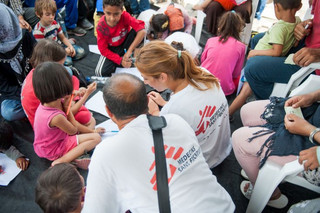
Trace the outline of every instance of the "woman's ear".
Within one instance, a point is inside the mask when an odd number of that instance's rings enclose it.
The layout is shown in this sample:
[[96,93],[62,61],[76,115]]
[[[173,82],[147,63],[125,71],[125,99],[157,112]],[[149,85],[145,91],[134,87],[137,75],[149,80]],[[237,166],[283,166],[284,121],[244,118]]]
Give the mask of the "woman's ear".
[[167,82],[168,78],[168,75],[165,73],[161,73],[159,77],[159,80],[162,82]]

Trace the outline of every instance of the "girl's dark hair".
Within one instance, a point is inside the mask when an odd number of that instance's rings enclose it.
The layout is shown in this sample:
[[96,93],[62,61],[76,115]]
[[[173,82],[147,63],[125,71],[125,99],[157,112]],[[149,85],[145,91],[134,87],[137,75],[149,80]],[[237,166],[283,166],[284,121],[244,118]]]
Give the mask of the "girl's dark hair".
[[224,13],[220,19],[218,25],[218,36],[220,36],[219,41],[223,43],[227,41],[229,37],[232,37],[240,41],[240,35],[245,26],[245,23],[241,16],[234,11],[229,11],[225,13]]
[[81,199],[82,191],[84,186],[79,173],[75,167],[69,163],[62,163],[54,166],[48,169],[41,174],[37,181],[35,192],[35,201],[41,208],[45,213],[58,213],[71,212],[76,210],[81,203]]
[[55,41],[48,39],[43,39],[38,42],[34,48],[30,62],[31,64],[34,68],[39,64],[43,62],[50,61],[58,62],[62,60],[66,57],[66,53],[62,46],[61,46]]
[[117,6],[121,8],[123,8],[124,4],[124,0],[103,0],[103,7],[110,6]]
[[0,149],[5,150],[9,149],[12,144],[13,138],[13,131],[9,123],[3,119],[1,119],[0,122]]
[[157,33],[166,31],[169,27],[169,17],[164,14],[155,14],[157,15],[153,15],[151,21],[151,28],[153,29],[154,33]]
[[177,50],[185,51],[184,47],[182,42],[172,41],[171,44],[171,46],[175,48]]
[[55,62],[45,62],[38,65],[35,69],[33,73],[32,82],[35,94],[42,104],[51,102],[63,97],[72,93],[73,89],[73,85],[71,77],[63,65]]

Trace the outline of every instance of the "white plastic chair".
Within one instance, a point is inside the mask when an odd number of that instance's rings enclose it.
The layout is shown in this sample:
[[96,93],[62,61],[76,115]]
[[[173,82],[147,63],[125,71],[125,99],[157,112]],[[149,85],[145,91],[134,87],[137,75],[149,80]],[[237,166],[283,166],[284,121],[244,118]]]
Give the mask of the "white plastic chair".
[[311,74],[303,83],[293,90],[291,92],[289,96],[290,97],[298,95],[307,94],[315,91],[320,89],[320,76]]
[[255,15],[258,3],[259,0],[252,0],[252,13],[250,17],[250,23],[246,23],[246,25],[241,35],[241,39],[243,43],[244,43],[248,46],[251,36],[253,22]]
[[303,171],[304,167],[299,163],[297,158],[297,160],[287,163],[282,167],[268,159],[264,166],[260,169],[253,191],[252,195],[247,208],[246,213],[261,213],[269,200],[273,192],[280,183],[284,180],[292,183],[309,189],[318,193],[320,193],[320,187],[312,184],[307,181],[302,177],[298,176],[297,174]]
[[270,96],[285,97],[287,97],[290,91],[294,89],[299,86],[300,83],[309,75],[314,71],[317,69],[320,69],[320,62],[316,62],[318,63],[313,63],[306,67],[302,67],[302,68],[292,75],[288,83],[287,84],[279,83],[275,83],[273,89],[273,90]]

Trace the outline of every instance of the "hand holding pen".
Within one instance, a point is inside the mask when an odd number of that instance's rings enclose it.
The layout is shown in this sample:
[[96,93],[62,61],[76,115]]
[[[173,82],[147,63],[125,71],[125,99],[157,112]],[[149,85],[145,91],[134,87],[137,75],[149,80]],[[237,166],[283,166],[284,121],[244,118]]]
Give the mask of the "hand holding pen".
[[131,56],[131,52],[126,50],[125,48],[124,50],[125,54],[123,55],[121,65],[125,68],[130,68],[132,64]]

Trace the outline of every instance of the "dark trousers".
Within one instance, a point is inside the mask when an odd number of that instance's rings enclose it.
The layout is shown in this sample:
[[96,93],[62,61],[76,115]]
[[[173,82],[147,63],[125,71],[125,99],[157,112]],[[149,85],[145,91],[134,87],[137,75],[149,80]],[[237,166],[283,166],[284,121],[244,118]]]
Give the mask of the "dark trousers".
[[[120,66],[107,58],[101,55],[95,71],[96,76],[102,76],[107,77],[111,76],[112,73],[114,73],[117,67],[122,67],[121,63]],[[125,54],[124,49],[128,49],[134,40],[136,36],[136,32],[132,29],[128,34],[126,38],[122,44],[118,46],[109,47],[109,50],[121,56],[121,57]]]

